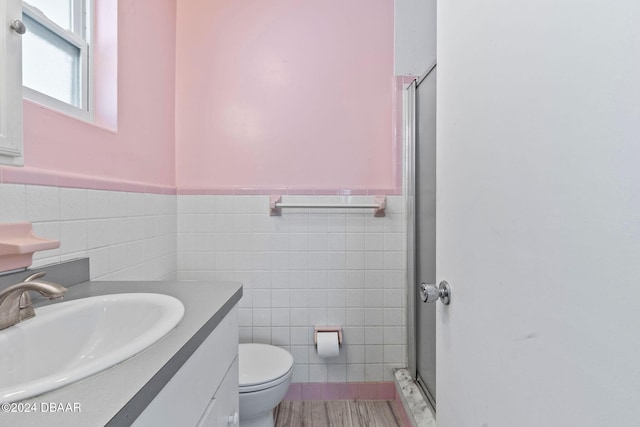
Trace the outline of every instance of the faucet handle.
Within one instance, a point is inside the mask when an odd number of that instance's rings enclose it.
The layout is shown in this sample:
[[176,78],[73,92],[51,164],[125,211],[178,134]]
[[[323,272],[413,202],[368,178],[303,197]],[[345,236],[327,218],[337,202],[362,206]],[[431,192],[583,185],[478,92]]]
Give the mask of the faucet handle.
[[20,309],[24,309],[28,308],[32,306],[32,303],[30,295],[28,291],[25,291],[21,293],[19,301],[19,307]]
[[[26,309],[32,305],[31,297],[28,291],[25,291],[21,293],[19,300],[19,305],[20,309]],[[22,281],[24,283],[33,281],[43,277],[46,275],[46,272],[42,271],[41,272],[37,272],[30,275]]]
[[30,275],[22,281],[24,282],[28,282],[44,277],[46,274],[46,272],[42,271]]

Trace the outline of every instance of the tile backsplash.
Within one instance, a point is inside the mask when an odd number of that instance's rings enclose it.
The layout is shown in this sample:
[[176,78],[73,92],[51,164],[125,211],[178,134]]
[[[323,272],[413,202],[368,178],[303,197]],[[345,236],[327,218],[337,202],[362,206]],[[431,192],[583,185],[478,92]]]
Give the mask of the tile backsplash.
[[176,196],[170,195],[94,190],[15,184],[0,184],[0,222],[28,221],[33,223],[34,233],[40,236],[61,241],[61,248],[35,253],[33,265],[35,267],[81,257],[90,257],[91,280],[163,280],[176,278]]
[[[241,342],[272,343],[290,350],[294,357],[293,382],[349,382],[393,380],[392,368],[406,366],[405,216],[403,196],[388,196],[387,217],[375,218],[372,209],[283,209],[282,216],[269,217],[269,196],[178,195],[178,279],[183,280],[238,280],[245,285],[240,307]],[[344,327],[344,344],[338,357],[331,359],[317,358],[312,336],[315,325],[340,325]],[[371,203],[370,196],[288,196],[286,202],[315,203]]]
[[[244,283],[244,294],[239,309],[241,341],[269,343],[291,350],[295,361],[293,383],[393,381],[392,368],[406,367],[406,301],[405,240],[406,220],[403,196],[388,196],[385,217],[375,218],[371,209],[283,209],[282,216],[269,217],[269,195],[169,195],[0,183],[0,222],[31,221],[36,235],[61,241],[61,248],[35,253],[34,267],[81,257],[90,257],[91,280],[235,280]],[[318,359],[313,342],[313,326],[340,325],[344,331],[344,343],[339,357],[330,359]],[[287,196],[286,201],[306,203],[371,203],[371,196]]]

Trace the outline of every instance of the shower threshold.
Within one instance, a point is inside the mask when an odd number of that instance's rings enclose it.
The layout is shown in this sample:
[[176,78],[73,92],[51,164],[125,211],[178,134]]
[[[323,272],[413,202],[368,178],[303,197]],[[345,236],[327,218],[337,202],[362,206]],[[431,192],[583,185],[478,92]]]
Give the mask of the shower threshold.
[[408,416],[410,421],[414,427],[436,427],[436,422],[434,414],[426,398],[422,393],[419,387],[415,382],[408,369],[402,368],[394,371],[396,389],[400,400]]

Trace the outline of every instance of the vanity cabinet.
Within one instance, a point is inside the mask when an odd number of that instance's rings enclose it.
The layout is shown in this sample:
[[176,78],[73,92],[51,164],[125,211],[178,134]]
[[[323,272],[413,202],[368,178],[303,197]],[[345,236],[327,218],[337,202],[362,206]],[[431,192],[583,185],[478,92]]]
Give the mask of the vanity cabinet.
[[140,415],[132,425],[139,427],[166,425],[208,427],[227,427],[238,425],[238,330],[238,309],[236,305],[223,319]]

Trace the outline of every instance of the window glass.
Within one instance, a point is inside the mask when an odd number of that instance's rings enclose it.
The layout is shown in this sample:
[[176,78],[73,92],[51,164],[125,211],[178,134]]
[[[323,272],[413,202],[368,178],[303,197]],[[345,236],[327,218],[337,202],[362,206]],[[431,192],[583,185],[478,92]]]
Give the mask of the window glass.
[[28,0],[26,3],[38,9],[45,14],[47,18],[66,30],[73,31],[72,24],[72,6],[73,0]]
[[59,36],[28,16],[23,14],[24,23],[28,30],[23,37],[23,85],[64,102],[80,108],[82,107],[82,91],[80,75],[81,59],[81,49]]

